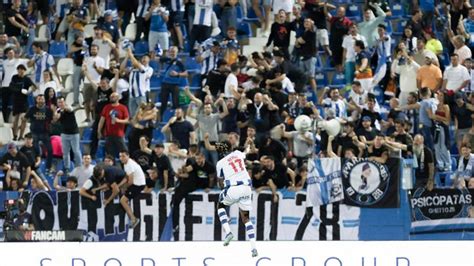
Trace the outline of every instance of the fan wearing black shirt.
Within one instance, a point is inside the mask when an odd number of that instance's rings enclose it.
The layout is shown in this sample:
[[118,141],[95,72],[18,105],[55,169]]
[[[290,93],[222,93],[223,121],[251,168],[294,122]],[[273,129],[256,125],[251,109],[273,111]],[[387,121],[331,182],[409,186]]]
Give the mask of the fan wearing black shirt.
[[196,171],[197,181],[197,188],[200,189],[204,189],[207,193],[214,186],[214,182],[216,175],[215,166],[207,161],[205,155],[202,153],[198,153],[196,156],[195,162],[196,162],[193,166],[193,171]]
[[79,130],[75,116],[74,111],[71,107],[67,105],[63,96],[59,96],[57,99],[58,109],[54,114],[53,121],[58,121],[62,126],[61,140],[62,144],[63,156],[65,170],[68,171],[70,170],[70,151],[72,151],[74,155],[74,159],[75,165],[82,165],[82,155],[80,147],[80,137]]
[[27,188],[31,174],[31,165],[27,157],[22,153],[18,151],[15,143],[12,142],[7,145],[7,152],[0,160],[0,168],[1,166],[6,174],[9,169],[19,172],[22,182],[24,188]]
[[160,181],[161,192],[165,191],[169,188],[174,186],[174,180],[170,161],[167,155],[164,154],[164,145],[161,143],[156,144],[152,153],[152,164],[156,166],[158,177],[159,183]]
[[13,37],[19,38],[22,32],[29,33],[28,23],[26,19],[20,14],[20,9],[22,2],[21,0],[13,0],[12,3],[11,8],[7,10],[3,17],[5,22],[5,32],[8,36]]
[[19,151],[24,154],[30,163],[31,169],[31,174],[35,176],[36,178],[41,180],[48,189],[51,189],[48,182],[44,177],[39,171],[40,171],[39,167],[41,163],[41,158],[40,153],[41,151],[36,149],[33,145],[33,137],[31,133],[27,133],[25,136],[25,142],[23,146],[21,147]]
[[384,146],[385,144],[384,136],[382,134],[378,134],[375,138],[373,144],[368,147],[367,150],[367,157],[371,160],[375,161],[382,164],[385,164],[388,158],[388,149]]
[[145,172],[150,169],[150,166],[152,166],[152,150],[149,148],[150,140],[149,138],[145,136],[141,136],[139,139],[139,143],[140,149],[133,151],[132,152],[131,158],[137,162],[140,166],[142,168],[143,172]]
[[360,125],[363,127],[357,129],[356,131],[356,135],[359,136],[359,137],[362,142],[370,144],[374,139],[378,132],[375,128],[371,126],[372,122],[371,118],[369,116],[366,116],[362,117]]
[[273,46],[277,48],[284,53],[285,58],[289,58],[289,52],[288,50],[290,43],[291,24],[286,21],[287,16],[285,10],[280,10],[278,13],[277,20],[272,24],[269,37],[265,47],[265,51],[273,42]]
[[185,165],[179,169],[176,175],[179,181],[179,182],[175,189],[172,201],[173,215],[173,228],[176,240],[179,236],[178,226],[179,228],[179,206],[182,200],[190,193],[197,189],[197,178],[196,163],[194,159],[188,158]]
[[24,118],[30,122],[30,131],[33,137],[33,144],[37,150],[40,150],[39,146],[39,142],[46,146],[47,151],[46,170],[47,172],[50,171],[52,162],[52,146],[50,136],[50,125],[53,118],[53,113],[51,109],[45,105],[45,96],[41,94],[36,96],[35,100],[36,104],[28,110]]
[[264,174],[263,174],[265,178],[271,179],[278,189],[286,188],[293,189],[295,188],[295,177],[296,175],[293,170],[284,165],[279,162],[277,162],[273,156],[262,156],[261,160],[264,166]]
[[386,138],[386,143],[391,147],[402,150],[401,151],[402,156],[403,158],[407,158],[409,157],[407,156],[412,154],[412,150],[413,140],[412,136],[405,131],[405,122],[402,120],[395,120],[395,132],[393,133],[391,137],[394,140],[387,140]]
[[[26,120],[24,120],[24,116],[28,109],[28,91],[30,87],[36,87],[30,78],[26,76],[26,67],[21,64],[17,66],[17,74],[12,77],[9,87],[12,93],[12,110],[14,118],[13,125],[12,129],[13,131],[14,140],[23,139],[23,135],[25,130],[26,124]],[[18,125],[21,119],[20,135],[18,139]]]
[[268,175],[263,174],[266,173],[261,165],[262,164],[253,164],[252,170],[251,173],[252,181],[252,185],[256,192],[258,193],[264,190],[270,189],[272,192],[273,197],[273,201],[276,203],[278,200],[277,188],[272,179],[269,179]]
[[[114,91],[110,86],[109,81],[106,77],[102,77],[98,85],[96,82],[91,81],[91,84],[96,91],[97,89],[97,101],[95,107],[94,122],[92,126],[91,139],[91,148],[90,153],[93,159],[97,151],[98,144],[97,131],[101,113],[103,109],[110,101],[110,96]],[[86,70],[86,76],[89,76]]]
[[308,18],[304,19],[304,25],[305,31],[301,37],[297,38],[295,46],[300,48],[299,53],[301,57],[300,66],[305,72],[307,77],[309,77],[310,85],[313,91],[316,91],[317,87],[316,86],[315,74],[316,58],[316,51],[317,53],[316,44],[316,33],[314,30],[314,21]]
[[358,155],[359,153],[359,148],[354,142],[354,137],[358,137],[357,136],[354,130],[355,126],[356,125],[352,122],[348,122],[344,127],[344,132],[337,137],[337,156],[342,157],[344,157],[346,150],[350,149]]

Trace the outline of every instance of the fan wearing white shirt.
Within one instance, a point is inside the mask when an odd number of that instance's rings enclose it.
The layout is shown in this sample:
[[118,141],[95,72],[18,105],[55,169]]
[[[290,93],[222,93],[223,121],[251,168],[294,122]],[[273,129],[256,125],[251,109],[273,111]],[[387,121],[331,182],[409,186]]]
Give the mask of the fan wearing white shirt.
[[454,92],[454,93],[466,87],[469,82],[471,78],[467,69],[467,68],[459,64],[459,56],[455,53],[450,56],[451,61],[451,65],[446,68],[443,74],[443,80],[442,89]]
[[56,96],[60,90],[60,86],[56,80],[52,80],[52,75],[51,71],[47,70],[46,69],[43,73],[43,81],[39,83],[38,89],[32,90],[32,94],[34,98],[35,97],[41,94],[45,94],[47,88],[52,88],[54,91]]
[[90,48],[90,55],[91,56],[84,58],[84,63],[87,67],[87,71],[91,79],[86,78],[84,81],[83,93],[84,101],[84,107],[86,112],[86,116],[89,122],[91,116],[93,115],[93,111],[95,107],[95,103],[97,100],[97,91],[92,83],[99,83],[102,74],[104,70],[105,62],[103,58],[98,55],[99,51],[99,45],[92,44]]
[[94,35],[95,33],[92,43],[92,45],[97,45],[98,49],[98,56],[102,58],[104,60],[104,64],[103,68],[105,69],[109,69],[110,55],[112,51],[116,52],[116,45],[111,39],[106,37],[103,33],[103,29],[99,26],[95,26],[94,29]]
[[237,92],[238,84],[237,74],[238,75],[240,71],[240,69],[237,63],[235,63],[231,65],[231,73],[229,73],[226,79],[225,85],[224,88],[224,93],[226,98],[234,98],[234,96]]
[[3,118],[6,123],[9,119],[10,111],[9,106],[11,102],[12,94],[11,90],[9,88],[11,79],[17,72],[17,68],[21,62],[19,58],[15,58],[15,50],[12,48],[8,48],[4,50],[7,58],[3,60],[3,78],[1,84],[2,109]]
[[124,150],[119,153],[119,158],[122,164],[123,164],[123,168],[127,175],[127,183],[128,187],[124,195],[121,197],[120,202],[122,206],[125,210],[130,220],[129,227],[133,229],[139,224],[140,220],[139,218],[135,217],[129,205],[129,201],[139,196],[145,187],[146,183],[145,175],[142,169],[139,164],[129,157],[128,151]]

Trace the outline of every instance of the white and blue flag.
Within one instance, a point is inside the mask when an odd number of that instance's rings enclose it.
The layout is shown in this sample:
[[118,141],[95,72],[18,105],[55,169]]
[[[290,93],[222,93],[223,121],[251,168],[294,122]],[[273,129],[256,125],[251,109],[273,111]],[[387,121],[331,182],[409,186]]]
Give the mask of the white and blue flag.
[[314,158],[308,161],[307,195],[310,203],[314,206],[325,205],[341,201],[344,197],[342,182],[341,158],[337,157],[335,158]]

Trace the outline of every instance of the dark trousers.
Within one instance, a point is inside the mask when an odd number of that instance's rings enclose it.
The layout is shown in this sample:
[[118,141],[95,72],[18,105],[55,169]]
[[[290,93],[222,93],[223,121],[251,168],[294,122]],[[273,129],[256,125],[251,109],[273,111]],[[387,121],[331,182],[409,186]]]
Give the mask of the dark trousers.
[[190,48],[190,56],[195,56],[195,54],[194,45],[196,41],[200,43],[201,43],[206,40],[211,36],[211,27],[202,25],[193,25],[193,27],[190,36],[190,41],[189,43],[191,47]]
[[149,26],[150,25],[149,22],[145,21],[146,20],[142,17],[137,17],[136,20],[137,25],[135,41],[140,41],[141,34],[143,33],[144,34],[144,38],[142,38],[146,41],[148,40]]
[[106,154],[112,155],[114,158],[118,158],[119,152],[123,150],[127,150],[124,139],[123,137],[115,136],[108,136],[106,137],[105,138],[105,146]]
[[163,83],[161,88],[160,97],[161,104],[160,111],[160,115],[163,117],[165,110],[166,112],[168,101],[168,97],[171,92],[172,97],[173,107],[175,109],[179,107],[179,86],[174,84],[171,84]]
[[44,133],[38,134],[32,133],[33,140],[33,144],[36,150],[41,150],[39,146],[39,142],[43,142],[41,143],[46,147],[47,151],[46,169],[51,169],[52,160],[53,156],[51,141],[49,134]]
[[91,138],[90,147],[90,153],[91,157],[95,159],[98,147],[98,138],[97,134],[98,126],[100,118],[100,114],[96,114],[96,117],[92,126]]
[[173,217],[173,222],[174,238],[176,242],[179,238],[179,230],[177,230],[179,225],[179,217],[180,211],[179,206],[181,202],[189,193],[193,192],[196,188],[195,184],[191,184],[188,182],[181,182],[175,189],[172,201]]
[[10,103],[12,102],[11,97],[11,93],[8,87],[2,87],[1,90],[2,107],[2,111],[4,122],[8,123],[8,119],[11,111],[9,107]]

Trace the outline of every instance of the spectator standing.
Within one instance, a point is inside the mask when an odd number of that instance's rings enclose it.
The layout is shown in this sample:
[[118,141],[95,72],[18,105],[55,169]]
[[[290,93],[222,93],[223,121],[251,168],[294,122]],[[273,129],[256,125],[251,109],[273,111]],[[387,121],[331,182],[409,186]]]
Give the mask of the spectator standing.
[[200,143],[200,147],[207,160],[215,164],[217,163],[218,156],[217,152],[212,152],[205,149],[204,141],[207,133],[210,143],[214,145],[219,139],[218,130],[218,124],[224,117],[228,115],[227,105],[222,97],[215,102],[216,106],[222,107],[223,112],[217,113],[213,113],[211,104],[205,104],[203,107],[203,112],[197,116],[199,135]]
[[[81,78],[85,59],[88,54],[88,47],[82,35],[79,34],[74,36],[74,40],[69,47],[69,52],[68,50],[69,57],[72,57],[74,66],[73,69],[72,81],[73,87],[73,102],[72,106],[74,107],[78,106],[83,103],[79,103],[80,87]],[[88,119],[86,115],[86,119],[90,120],[90,116]],[[87,76],[85,72],[84,70],[84,75]],[[95,77],[92,79],[94,80],[97,78]],[[88,84],[91,82],[89,80]]]
[[332,54],[329,48],[329,37],[327,27],[328,11],[336,8],[337,7],[327,2],[322,2],[319,0],[311,0],[305,2],[304,9],[307,13],[307,17],[313,20],[316,27],[316,35],[317,39],[316,42],[319,47],[323,47],[327,55],[329,56]]
[[90,48],[90,56],[84,58],[83,64],[86,66],[83,73],[88,76],[84,81],[83,93],[84,99],[84,105],[86,112],[87,122],[89,122],[90,118],[93,114],[94,106],[97,100],[97,87],[94,86],[93,83],[99,83],[105,67],[105,62],[103,58],[98,55],[99,50],[98,46],[93,44]]
[[273,47],[279,50],[284,53],[284,58],[289,59],[289,52],[290,38],[291,26],[289,22],[287,22],[287,13],[283,10],[279,10],[277,19],[272,25],[270,30],[270,34],[264,49],[267,49],[273,42]]
[[70,167],[70,152],[72,151],[74,155],[74,161],[75,165],[82,165],[82,155],[80,147],[80,137],[79,130],[75,116],[74,110],[66,104],[64,97],[60,96],[57,101],[58,106],[58,110],[54,114],[54,121],[59,121],[62,127],[61,138],[62,145],[63,151],[63,156],[65,171],[69,173]]
[[169,35],[167,27],[167,23],[169,19],[169,12],[166,7],[161,5],[161,0],[153,0],[148,12],[145,16],[146,21],[150,20],[150,30],[148,35],[149,51],[152,59],[156,58],[155,51],[157,47],[161,48],[165,55],[169,47]]
[[289,189],[294,188],[295,184],[294,182],[295,174],[290,168],[275,160],[274,156],[262,156],[261,160],[264,167],[264,174],[265,179],[271,179],[278,189],[288,188]]
[[22,2],[21,0],[12,0],[12,3],[10,9],[7,9],[4,16],[5,26],[5,32],[8,36],[15,37],[18,39],[20,39],[21,34],[29,32],[28,22],[22,15],[20,12],[20,9]]
[[451,54],[451,65],[447,67],[444,72],[443,79],[442,89],[447,91],[449,97],[448,104],[452,105],[454,101],[453,97],[455,93],[464,89],[471,80],[471,77],[466,67],[460,64],[459,57],[457,54]]
[[178,48],[174,46],[170,48],[168,54],[169,58],[163,58],[162,62],[166,63],[165,73],[164,71],[160,95],[160,99],[161,105],[160,110],[160,114],[162,117],[167,108],[169,94],[171,93],[173,105],[173,109],[177,109],[179,106],[179,86],[188,75],[183,63],[177,58],[178,52]]
[[131,60],[133,68],[130,73],[129,82],[130,80],[129,94],[130,92],[129,107],[130,115],[134,116],[136,114],[137,110],[142,103],[146,103],[149,99],[150,87],[150,80],[153,74],[153,68],[149,66],[150,58],[148,55],[144,55],[139,62],[135,57],[132,52],[130,48],[128,50],[128,58]]
[[355,65],[355,58],[356,56],[354,48],[355,42],[357,40],[361,40],[366,46],[367,44],[365,37],[358,33],[358,27],[356,23],[350,26],[348,34],[344,37],[342,45],[343,49],[343,54],[344,70],[346,85],[348,85],[352,83],[354,79]]
[[417,75],[417,86],[419,90],[426,87],[430,89],[432,92],[436,91],[441,88],[443,77],[440,68],[432,63],[433,61],[431,57],[427,56],[425,58],[425,65],[421,66],[418,70]]
[[9,106],[12,101],[12,97],[14,93],[9,87],[10,86],[12,77],[17,73],[17,68],[21,63],[19,59],[15,57],[15,50],[12,48],[8,48],[3,52],[6,54],[6,58],[2,60],[3,72],[3,77],[1,85],[2,107],[2,112],[4,121],[8,123],[10,115],[10,110]]
[[183,110],[179,108],[175,110],[175,114],[162,129],[162,132],[165,133],[171,132],[172,140],[177,141],[182,149],[188,149],[191,144],[195,143],[195,135],[194,128],[189,121],[185,120]]
[[400,102],[400,105],[407,105],[408,97],[411,92],[418,92],[417,83],[417,73],[420,66],[414,61],[412,56],[408,54],[406,49],[403,49],[398,52],[397,57],[392,64],[392,68],[394,73],[399,75],[399,79],[400,93],[398,98]]
[[332,62],[338,71],[342,72],[342,56],[343,50],[342,46],[343,38],[347,33],[349,29],[349,27],[353,24],[351,20],[345,16],[346,12],[345,7],[341,6],[337,8],[336,16],[333,16],[328,13],[327,14],[330,25],[330,32],[329,45],[331,53],[332,58]]
[[425,48],[426,43],[426,39],[425,41],[422,37],[417,39],[417,48],[415,53],[414,54],[414,59],[417,63],[417,64],[421,66],[425,65],[425,58],[427,57],[431,58],[432,63],[437,66],[439,67],[439,62],[437,57],[436,54],[429,50]]
[[38,95],[35,99],[36,104],[28,110],[24,118],[30,122],[30,132],[32,133],[34,146],[35,146],[37,150],[40,150],[39,143],[40,141],[46,147],[47,151],[46,172],[49,173],[51,169],[52,159],[53,153],[52,146],[50,138],[50,125],[53,118],[53,114],[52,110],[45,105],[45,99],[44,95]]
[[89,13],[87,9],[82,0],[73,0],[72,5],[68,12],[66,16],[61,22],[58,26],[56,37],[56,41],[60,41],[63,34],[67,31],[67,37],[68,45],[69,47],[74,40],[74,36],[79,33],[80,34],[84,32],[84,26],[90,22],[90,18]]
[[193,22],[193,26],[191,32],[190,40],[189,45],[190,43],[191,49],[190,56],[195,56],[195,42],[201,43],[208,39],[211,35],[211,24],[213,9],[213,0],[200,0],[195,3],[195,14]]
[[[94,159],[97,150],[98,138],[97,131],[103,108],[110,102],[110,96],[115,91],[110,87],[109,80],[106,76],[102,76],[99,83],[91,82],[91,84],[94,88],[97,93],[97,101],[95,105],[95,109],[94,122],[92,126],[90,154]],[[87,71],[84,71],[87,79],[91,80],[91,78]]]
[[[102,27],[100,26],[95,26],[94,29],[94,34],[92,42],[91,47],[95,45],[96,46],[98,47],[98,51],[97,55],[101,58],[102,58],[104,63],[103,68],[104,70],[108,70],[110,67],[110,56],[111,52],[115,52],[117,47],[115,43],[109,38],[109,36],[104,35],[104,31]],[[105,74],[103,73],[105,72],[101,73],[99,74]]]
[[101,139],[104,135],[105,141],[106,153],[111,155],[117,158],[119,152],[126,149],[124,138],[125,134],[125,126],[129,121],[129,114],[126,106],[119,103],[119,94],[115,92],[110,95],[110,103],[103,108],[98,126],[97,133],[98,138]]
[[422,18],[422,14],[421,10],[417,9],[413,9],[411,18],[408,20],[405,27],[407,27],[411,28],[413,36],[417,38],[417,40],[421,38],[423,38],[423,30],[425,25],[423,25]]
[[[12,76],[10,84],[10,89],[12,92],[12,99],[13,103],[12,107],[13,119],[13,132],[14,140],[22,140],[26,125],[26,121],[24,118],[24,116],[28,110],[28,99],[27,94],[30,87],[35,87],[34,83],[32,82],[30,78],[26,76],[26,68],[23,64],[19,64],[16,69],[18,74]],[[18,124],[21,119],[20,135],[18,135]]]
[[[181,28],[181,24],[184,16],[185,10],[185,5],[184,0],[171,0],[171,5],[169,25],[170,30],[174,35],[177,40],[177,46],[179,50],[184,50],[184,41],[183,34]],[[193,1],[188,1],[188,4],[194,8],[195,4]],[[190,21],[194,18],[191,16],[187,23],[194,24]],[[189,32],[191,32],[191,27],[189,27]],[[192,12],[187,12],[190,13]]]
[[377,30],[378,25],[383,23],[386,17],[385,13],[378,3],[370,3],[369,6],[376,10],[376,17],[371,8],[367,7],[364,11],[364,15],[363,19],[364,21],[359,23],[358,26],[361,35],[365,37],[367,45],[366,48],[371,48],[377,45],[377,40],[379,37]]
[[59,81],[61,81],[60,77],[55,66],[55,62],[53,56],[43,50],[43,46],[38,42],[33,42],[32,47],[33,47],[34,55],[32,59],[28,63],[28,67],[34,67],[34,77],[33,79],[36,85],[40,84],[43,80],[43,72],[46,70],[54,71],[55,74]]
[[139,41],[142,40],[142,33],[144,36],[143,40],[148,41],[148,35],[150,26],[150,22],[145,19],[145,17],[148,13],[150,6],[150,1],[148,0],[138,0],[138,6],[136,12],[135,11],[136,17],[136,32],[135,41]]
[[414,188],[425,187],[429,190],[432,190],[434,187],[434,175],[435,169],[434,162],[434,158],[432,150],[425,144],[423,136],[419,134],[417,134],[414,139],[413,146],[414,162],[416,163],[415,174],[415,181]]
[[[429,117],[433,120],[435,128],[434,135],[434,147],[436,163],[436,166],[439,171],[446,172],[451,171],[450,141],[449,127],[450,125],[451,115],[449,106],[446,100],[447,98],[444,92],[436,92],[436,98],[438,102],[436,112],[429,112]],[[430,109],[427,110],[431,111]]]
[[365,46],[364,42],[360,40],[356,40],[354,45],[355,57],[355,64],[354,81],[359,81],[364,91],[371,92],[373,88],[372,83],[373,78],[372,71],[370,64],[370,55]]
[[304,19],[304,32],[301,37],[296,40],[296,44],[300,49],[299,56],[301,57],[300,66],[303,70],[308,78],[309,78],[309,82],[312,90],[316,91],[317,87],[316,86],[315,74],[316,70],[315,71],[316,61],[316,34],[314,31],[314,22],[310,19]]
[[472,115],[474,112],[474,108],[471,104],[467,103],[462,92],[457,92],[455,95],[455,102],[456,104],[452,106],[452,115],[454,119],[454,126],[456,134],[455,138],[458,150],[460,150],[462,143],[468,143],[470,138],[469,133],[472,127]]

